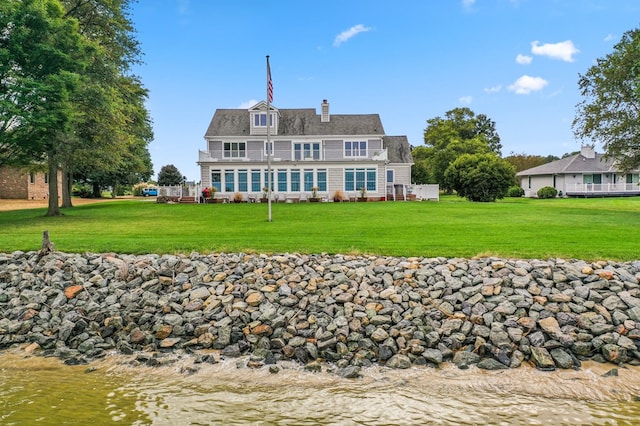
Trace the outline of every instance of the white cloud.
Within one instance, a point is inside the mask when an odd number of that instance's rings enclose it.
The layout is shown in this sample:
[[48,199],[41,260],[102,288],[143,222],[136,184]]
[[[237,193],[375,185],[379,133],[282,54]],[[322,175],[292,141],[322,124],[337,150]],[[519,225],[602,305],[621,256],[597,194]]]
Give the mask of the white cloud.
[[470,105],[472,102],[472,96],[462,96],[464,97],[460,97],[458,100],[461,104],[468,105]]
[[532,62],[533,58],[530,56],[525,55],[521,54],[518,54],[516,57],[516,62],[519,64],[529,64]]
[[497,85],[492,87],[486,88],[484,88],[484,92],[487,93],[496,93],[501,91],[502,87],[501,85]]
[[184,15],[188,13],[189,11],[190,5],[190,1],[188,0],[178,0],[178,10],[180,15]]
[[341,44],[347,41],[359,33],[371,31],[372,29],[371,27],[367,27],[362,24],[359,24],[352,27],[347,30],[342,32],[335,37],[333,45],[334,47],[338,47]]
[[539,45],[539,41],[535,41],[531,43],[531,50],[533,54],[540,55],[569,62],[573,62],[574,60],[573,55],[578,53],[579,51],[570,39],[565,41],[553,44],[550,43]]
[[615,38],[616,37],[612,34],[608,34],[604,39],[605,42],[609,42],[614,40]]
[[519,78],[511,85],[507,88],[517,94],[522,94],[526,95],[532,92],[542,90],[549,82],[540,77],[533,77],[526,75],[524,75]]
[[258,102],[257,100],[253,99],[251,99],[240,104],[237,108],[240,109],[247,109],[257,104]]
[[462,4],[465,9],[471,9],[474,4],[475,4],[476,0],[462,0]]

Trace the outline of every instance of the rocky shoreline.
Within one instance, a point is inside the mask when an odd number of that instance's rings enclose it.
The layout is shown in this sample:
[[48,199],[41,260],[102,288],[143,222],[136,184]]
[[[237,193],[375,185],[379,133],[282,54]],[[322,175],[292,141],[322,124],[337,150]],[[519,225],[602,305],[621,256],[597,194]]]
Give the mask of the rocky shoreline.
[[87,362],[114,352],[137,355],[138,362],[161,365],[163,354],[194,353],[196,362],[216,362],[213,351],[226,358],[243,356],[248,367],[273,366],[282,361],[296,361],[313,371],[329,365],[345,376],[356,376],[360,368],[376,364],[397,368],[451,362],[463,369],[473,365],[486,369],[518,368],[524,361],[544,370],[579,368],[581,360],[640,365],[640,261],[622,262],[563,260],[408,258],[374,256],[282,254],[143,255],[50,253],[44,256],[35,252],[0,253],[0,349],[27,344],[30,351],[61,358],[69,363]]

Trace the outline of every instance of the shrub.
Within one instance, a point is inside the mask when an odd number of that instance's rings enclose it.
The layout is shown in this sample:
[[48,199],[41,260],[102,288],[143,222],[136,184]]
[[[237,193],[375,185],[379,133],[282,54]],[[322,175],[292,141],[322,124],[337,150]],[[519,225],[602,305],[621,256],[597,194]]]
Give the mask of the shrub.
[[346,198],[346,197],[343,191],[339,190],[336,190],[333,194],[333,198],[334,202],[341,202],[345,200]]
[[92,198],[93,195],[93,191],[91,186],[87,184],[74,184],[72,187],[72,196],[75,196],[85,198]]
[[525,195],[524,189],[523,189],[519,186],[510,186],[507,192],[507,196],[510,197],[521,197]]
[[151,183],[146,182],[142,182],[136,184],[132,186],[132,191],[134,196],[143,196],[143,189],[151,187],[155,187],[155,185]]
[[515,183],[515,170],[513,166],[493,153],[484,154],[463,154],[450,164],[445,173],[446,185],[456,191],[459,196],[464,197],[471,201],[484,202],[492,202],[503,198],[507,193],[508,188]]
[[537,192],[537,197],[543,199],[554,198],[557,196],[558,192],[554,187],[548,186],[547,186],[540,188]]

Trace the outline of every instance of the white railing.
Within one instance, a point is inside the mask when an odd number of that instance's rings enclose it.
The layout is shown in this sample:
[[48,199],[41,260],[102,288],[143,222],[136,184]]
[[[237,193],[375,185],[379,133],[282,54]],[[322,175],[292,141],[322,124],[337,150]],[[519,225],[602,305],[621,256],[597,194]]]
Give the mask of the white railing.
[[566,187],[567,193],[582,193],[586,194],[593,193],[595,194],[600,193],[606,194],[607,193],[640,193],[640,187],[638,183],[607,183],[603,184],[585,183],[587,184],[580,183],[575,184],[568,184]]

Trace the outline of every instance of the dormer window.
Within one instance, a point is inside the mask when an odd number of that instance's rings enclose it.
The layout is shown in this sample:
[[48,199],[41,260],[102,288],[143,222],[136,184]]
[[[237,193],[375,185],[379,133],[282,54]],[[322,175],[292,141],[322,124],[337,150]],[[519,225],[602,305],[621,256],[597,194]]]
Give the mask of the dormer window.
[[[267,106],[265,102],[260,102],[249,109],[249,113],[250,135],[266,135],[268,127],[270,135],[278,135],[278,126],[279,114],[278,110],[271,106],[268,114],[267,110]],[[267,120],[267,116],[269,116],[269,123]]]
[[[255,114],[254,115],[254,127],[266,127],[267,125],[267,114],[265,113],[257,113]],[[274,116],[273,112],[270,116],[271,119],[269,125],[273,127],[274,121]]]

